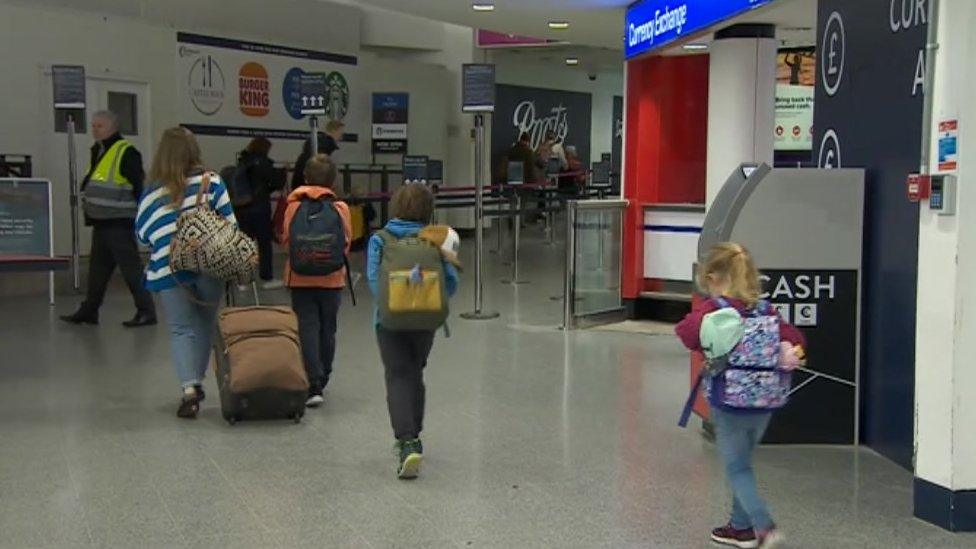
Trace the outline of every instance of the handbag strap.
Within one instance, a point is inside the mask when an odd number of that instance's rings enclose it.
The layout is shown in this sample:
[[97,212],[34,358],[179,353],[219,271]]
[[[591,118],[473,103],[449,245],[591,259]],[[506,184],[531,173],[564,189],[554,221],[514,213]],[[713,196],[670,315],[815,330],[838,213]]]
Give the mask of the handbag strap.
[[[203,198],[209,191],[212,179],[214,175],[212,172],[205,172],[202,176],[201,182],[198,190],[195,203],[196,207],[201,207],[203,204]],[[208,205],[209,208],[209,202]]]
[[684,406],[678,423],[679,427],[685,428],[689,421],[698,393],[703,381],[705,373],[705,369],[703,368],[693,385]]

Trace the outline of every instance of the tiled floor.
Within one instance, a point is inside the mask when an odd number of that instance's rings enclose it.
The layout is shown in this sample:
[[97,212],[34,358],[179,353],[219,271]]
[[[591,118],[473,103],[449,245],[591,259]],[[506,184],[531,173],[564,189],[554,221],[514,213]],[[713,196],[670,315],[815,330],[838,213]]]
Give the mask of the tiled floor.
[[[723,520],[727,497],[713,448],[693,430],[680,430],[674,423],[687,387],[686,355],[671,337],[608,332],[565,333],[558,331],[561,251],[530,241],[523,252],[525,277],[533,283],[515,288],[498,283],[508,272],[492,266],[486,280],[488,306],[502,311],[502,319],[488,322],[451,321],[452,338],[438,338],[428,373],[427,465],[421,480],[395,481],[382,378],[364,288],[359,307],[343,306],[335,381],[323,409],[311,411],[300,426],[285,422],[227,425],[220,419],[213,383],[201,419],[189,422],[175,418],[176,390],[164,327],[127,332],[117,324],[131,313],[129,297],[122,286],[114,286],[98,328],[63,326],[42,299],[4,298],[0,309],[0,547],[229,547],[438,547],[561,548],[618,547],[708,548],[707,529]],[[759,450],[758,471],[776,517],[791,539],[790,548],[860,547],[895,548],[976,547],[976,536],[952,535],[911,518],[911,475],[869,452],[837,448],[776,448]],[[469,273],[454,311],[471,309],[473,281]],[[65,296],[56,312],[69,311],[75,298]],[[267,301],[286,302],[285,292],[266,294]]]

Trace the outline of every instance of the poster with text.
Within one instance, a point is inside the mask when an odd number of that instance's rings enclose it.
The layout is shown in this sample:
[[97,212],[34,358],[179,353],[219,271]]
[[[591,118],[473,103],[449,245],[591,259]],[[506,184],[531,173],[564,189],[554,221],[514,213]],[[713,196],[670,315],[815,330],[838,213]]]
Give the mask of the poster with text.
[[813,120],[816,74],[816,57],[813,49],[790,49],[780,51],[778,55],[776,95],[775,148],[782,151],[805,151],[812,150]]

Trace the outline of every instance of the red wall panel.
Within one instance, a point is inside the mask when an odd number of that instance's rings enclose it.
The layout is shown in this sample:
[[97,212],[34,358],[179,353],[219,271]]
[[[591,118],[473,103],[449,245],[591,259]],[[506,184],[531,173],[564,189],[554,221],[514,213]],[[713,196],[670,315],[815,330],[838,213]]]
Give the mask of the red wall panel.
[[628,62],[625,114],[627,122],[624,158],[626,177],[624,185],[626,198],[631,202],[625,219],[623,276],[622,285],[624,299],[634,299],[644,289],[643,266],[643,206],[649,204],[688,203],[703,203],[705,199],[709,60],[707,55],[651,57]]

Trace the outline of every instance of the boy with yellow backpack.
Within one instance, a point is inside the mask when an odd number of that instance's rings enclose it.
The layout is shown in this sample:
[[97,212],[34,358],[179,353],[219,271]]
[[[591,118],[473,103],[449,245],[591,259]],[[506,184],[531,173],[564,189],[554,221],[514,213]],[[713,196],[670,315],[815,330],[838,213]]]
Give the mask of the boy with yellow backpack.
[[423,447],[419,437],[423,426],[425,403],[425,389],[423,374],[435,337],[436,330],[445,325],[449,312],[448,301],[458,288],[457,234],[448,227],[429,225],[434,209],[434,197],[424,184],[405,184],[396,191],[391,201],[392,220],[370,238],[367,253],[367,282],[377,301],[375,321],[378,345],[385,371],[388,409],[396,440],[397,474],[400,479],[412,479],[418,477],[423,455]]

